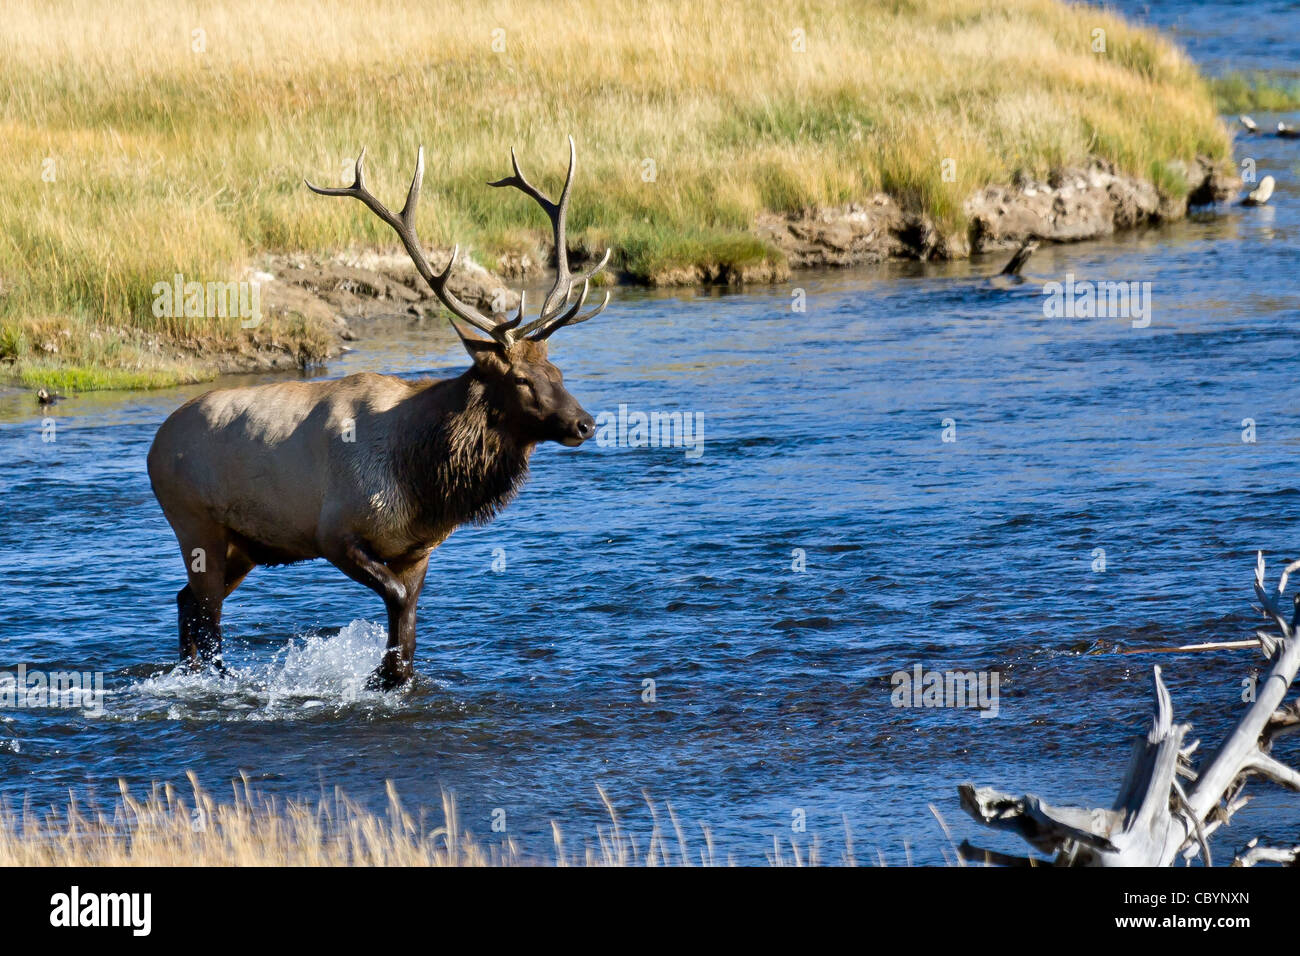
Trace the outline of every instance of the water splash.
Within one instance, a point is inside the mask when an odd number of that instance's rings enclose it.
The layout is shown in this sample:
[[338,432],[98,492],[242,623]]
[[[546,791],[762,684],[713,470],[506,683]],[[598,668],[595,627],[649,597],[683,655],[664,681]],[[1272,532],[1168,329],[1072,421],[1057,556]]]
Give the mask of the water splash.
[[400,707],[407,695],[366,690],[365,683],[379,663],[386,643],[386,628],[368,621],[355,620],[334,634],[310,634],[292,640],[269,660],[254,647],[243,662],[239,648],[228,650],[226,673],[192,672],[180,666],[133,682],[116,692],[109,713],[116,719],[282,720],[303,718],[353,708],[381,710]]

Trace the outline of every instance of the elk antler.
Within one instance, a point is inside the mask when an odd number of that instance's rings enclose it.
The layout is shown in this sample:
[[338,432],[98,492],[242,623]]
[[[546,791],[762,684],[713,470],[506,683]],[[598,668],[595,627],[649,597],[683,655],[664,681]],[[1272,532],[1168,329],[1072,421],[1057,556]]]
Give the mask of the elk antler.
[[324,196],[342,196],[356,198],[396,232],[419,273],[442,303],[456,316],[506,346],[510,344],[507,323],[494,323],[460,301],[446,286],[460,247],[454,247],[446,268],[440,273],[435,273],[425,257],[415,231],[415,217],[424,170],[424,152],[421,146],[417,154],[416,168],[401,214],[395,215],[366,188],[364,176],[365,147],[356,160],[354,182],[350,187],[334,188],[319,187],[305,180],[309,189]]
[[[568,202],[576,165],[576,150],[573,137],[569,136],[570,154],[569,167],[559,201],[555,203],[529,182],[521,170],[513,146],[511,152],[513,175],[488,184],[494,187],[513,186],[536,201],[551,221],[556,260],[556,280],[544,301],[538,318],[519,331],[521,337],[536,332],[535,338],[544,339],[563,326],[584,322],[596,316],[609,304],[608,291],[601,305],[583,315],[577,315],[587,297],[590,279],[602,270],[609,261],[611,250],[607,249],[604,255],[594,267],[575,279],[569,269],[566,236]],[[582,280],[582,290],[576,302],[562,314],[557,313],[567,304],[575,282]]]
[[[601,305],[583,315],[578,314],[586,299],[591,278],[607,265],[612,251],[608,249],[597,265],[581,276],[582,292],[572,306],[567,306],[575,281],[569,269],[565,240],[568,200],[576,162],[574,142],[570,135],[570,162],[567,178],[558,203],[553,202],[528,182],[520,170],[513,147],[510,154],[515,175],[488,185],[497,186],[513,185],[537,201],[551,219],[556,247],[556,282],[545,299],[539,318],[520,329],[524,319],[525,297],[521,291],[518,311],[514,318],[498,323],[492,321],[458,299],[448,288],[448,281],[459,252],[459,245],[454,247],[447,264],[441,272],[435,272],[426,259],[415,231],[415,215],[424,172],[424,150],[419,147],[415,172],[402,210],[396,216],[367,189],[364,178],[365,147],[356,160],[354,182],[351,186],[338,188],[319,187],[305,180],[309,189],[321,195],[355,197],[396,232],[418,272],[442,303],[451,313],[507,348],[523,338],[544,339],[561,327],[586,321],[600,313],[610,301],[608,291]],[[471,341],[454,321],[452,326],[464,340]]]

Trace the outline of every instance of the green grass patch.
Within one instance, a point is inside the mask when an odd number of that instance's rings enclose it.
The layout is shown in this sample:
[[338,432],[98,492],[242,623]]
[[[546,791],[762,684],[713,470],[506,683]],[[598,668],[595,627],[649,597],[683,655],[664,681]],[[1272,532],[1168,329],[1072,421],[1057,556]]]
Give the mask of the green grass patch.
[[1252,111],[1271,112],[1282,112],[1300,109],[1300,78],[1260,72],[1250,73],[1235,72],[1209,80],[1217,109],[1222,113],[1239,113]]
[[214,377],[211,373],[178,365],[139,370],[75,364],[17,363],[5,377],[31,389],[44,388],[51,391],[64,393],[106,390],[144,390],[170,387],[208,380]]
[[783,255],[754,236],[744,234],[717,232],[688,234],[665,234],[646,230],[630,232],[623,237],[622,271],[634,281],[650,284],[661,284],[677,272],[698,267],[713,275],[742,275],[752,268],[783,261]]

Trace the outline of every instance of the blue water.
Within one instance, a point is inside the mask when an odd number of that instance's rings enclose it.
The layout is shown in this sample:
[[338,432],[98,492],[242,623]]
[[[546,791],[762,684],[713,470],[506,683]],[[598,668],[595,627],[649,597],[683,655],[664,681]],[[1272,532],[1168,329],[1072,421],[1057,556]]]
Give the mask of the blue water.
[[[598,785],[641,841],[670,804],[697,851],[707,825],[719,857],[760,863],[778,840],[840,861],[848,833],[859,861],[943,863],[951,849],[930,805],[960,838],[1011,851],[1017,842],[981,830],[958,808],[955,785],[968,779],[1059,801],[1108,805],[1150,706],[1150,664],[1163,664],[1178,714],[1210,746],[1239,711],[1240,680],[1263,662],[1253,651],[1152,658],[1114,650],[1250,636],[1254,551],[1278,561],[1299,555],[1300,453],[1296,145],[1262,138],[1249,151],[1280,183],[1272,207],[1231,209],[1110,242],[1040,249],[1023,285],[1002,289],[985,280],[1001,259],[803,275],[774,288],[658,294],[621,288],[606,315],[556,336],[552,355],[588,411],[688,411],[703,417],[703,454],[692,460],[682,448],[542,447],[525,491],[490,527],[457,531],[435,554],[421,606],[415,687],[387,697],[361,689],[384,640],[379,600],[323,562],[256,571],[225,605],[229,680],[173,674],[180,555],[149,489],[144,456],[159,422],[197,389],[78,396],[40,413],[28,392],[0,392],[0,669],[104,670],[110,693],[102,716],[66,710],[0,710],[0,799],[62,805],[70,788],[111,798],[120,777],[137,789],[193,771],[219,796],[242,771],[264,793],[312,797],[335,786],[379,808],[390,779],[409,807],[437,807],[443,789],[455,792],[463,825],[490,843],[492,812],[505,809],[509,837],[543,860],[552,853],[551,822],[579,849],[608,818]],[[455,374],[466,365],[458,345],[433,324],[377,330],[325,373]],[[999,713],[893,708],[889,674],[915,666],[998,671]],[[1042,286],[1063,277],[1151,282],[1152,315],[1146,329],[1121,318],[1045,318]],[[1231,839],[1294,839],[1300,802],[1255,785],[1256,801],[1235,818]],[[41,441],[42,415],[56,419],[56,441]],[[806,290],[807,312],[791,311],[793,288]],[[1255,442],[1243,442],[1243,419],[1255,420]]]
[[1300,32],[1296,28],[1300,18],[1300,5],[1292,0],[1122,0],[1103,4],[1132,20],[1160,28],[1184,49],[1206,71],[1215,75],[1239,71],[1249,73],[1259,71],[1273,73],[1293,79],[1300,75]]

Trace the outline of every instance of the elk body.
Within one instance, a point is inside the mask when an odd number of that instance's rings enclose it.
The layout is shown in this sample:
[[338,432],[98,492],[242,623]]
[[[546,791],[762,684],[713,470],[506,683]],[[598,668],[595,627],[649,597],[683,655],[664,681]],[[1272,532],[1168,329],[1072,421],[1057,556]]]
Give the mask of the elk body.
[[[355,197],[396,231],[418,271],[453,317],[452,323],[473,360],[469,369],[457,378],[415,382],[369,372],[320,383],[293,382],[212,391],[183,405],[161,425],[147,458],[152,487],[180,545],[189,580],[177,595],[181,658],[194,667],[221,666],[221,614],[223,602],[254,567],[323,558],[382,597],[388,615],[388,646],[370,686],[390,690],[412,677],[417,608],[431,552],[460,524],[487,522],[509,502],[523,484],[535,445],[549,441],[577,447],[594,433],[594,421],[564,388],[560,371],[547,360],[547,339],[556,329],[594,317],[609,301],[582,313],[592,276],[607,264],[609,253],[589,272],[574,277],[567,262],[564,221],[576,162],[571,137],[569,172],[559,200],[554,203],[525,179],[512,152],[513,175],[490,185],[516,187],[538,202],[551,220],[556,250],[556,279],[536,319],[524,325],[524,296],[515,317],[495,323],[460,301],[446,287],[458,249],[440,274],[429,267],[413,227],[423,172],[422,148],[403,210],[395,216],[365,188],[362,151],[352,187],[326,189],[307,184],[317,194]],[[487,337],[468,335],[457,319]]]

